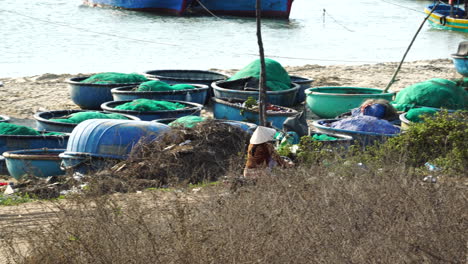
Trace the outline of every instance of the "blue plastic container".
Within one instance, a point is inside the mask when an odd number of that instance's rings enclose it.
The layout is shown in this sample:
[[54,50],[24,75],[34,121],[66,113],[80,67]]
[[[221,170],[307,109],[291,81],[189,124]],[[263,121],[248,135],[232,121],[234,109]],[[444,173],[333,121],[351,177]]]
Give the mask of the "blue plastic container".
[[0,153],[8,151],[28,149],[37,149],[41,148],[58,149],[65,148],[67,144],[69,137],[69,133],[64,135],[36,135],[0,135]]
[[62,164],[65,169],[85,173],[105,168],[107,165],[112,164],[117,160],[124,160],[138,141],[143,140],[152,141],[162,134],[170,130],[169,126],[155,122],[96,119],[93,120],[87,120],[79,124],[72,132],[65,152],[59,155],[62,159]]
[[[243,100],[229,99],[212,98],[213,104],[213,112],[214,118],[219,119],[224,119],[229,120],[249,122],[250,123],[259,124],[259,114],[257,111],[253,111],[249,109],[236,104],[237,103],[243,102]],[[267,111],[267,121],[271,122],[273,126],[282,129],[284,121],[289,117],[290,117],[295,115],[299,113],[293,109],[282,107],[289,111],[287,112],[271,112]]]
[[142,98],[156,100],[170,100],[191,102],[201,104],[205,104],[208,92],[209,92],[209,86],[200,84],[188,84],[197,87],[194,89],[179,90],[169,91],[131,91],[138,87],[134,86],[129,86],[114,88],[111,91],[114,101],[121,101],[132,100]]
[[[257,127],[257,125],[252,123],[245,122],[232,120],[214,120],[214,121],[226,124],[237,127],[248,133],[252,134]],[[176,120],[178,118],[166,118],[164,119],[160,119],[154,120],[151,122],[156,122],[164,124],[168,124]]]
[[7,169],[10,175],[15,179],[19,179],[25,176],[32,176],[44,178],[45,177],[62,175],[66,173],[60,168],[61,164],[61,159],[58,155],[66,150],[64,149],[50,149],[45,148],[41,149],[30,149],[5,152],[2,154],[5,157]]
[[77,77],[69,79],[67,82],[69,85],[71,97],[72,101],[82,109],[95,110],[99,110],[102,103],[114,100],[113,99],[111,89],[113,88],[132,85],[138,85],[139,83],[113,84],[102,84],[84,83],[80,82],[91,76],[87,76],[85,77]]
[[[242,90],[245,82],[242,78],[241,80],[227,82],[223,81],[219,81],[212,84],[214,91],[215,98],[237,99],[246,100],[250,97],[258,100],[259,94],[258,90]],[[268,102],[275,105],[284,106],[288,107],[294,105],[296,101],[296,96],[298,91],[300,87],[299,84],[293,83],[291,85],[291,89],[280,91],[267,91],[267,98]]]
[[310,88],[314,80],[305,77],[295,76],[291,76],[290,74],[291,82],[298,84],[300,87],[297,93],[296,97],[295,104],[299,104],[305,101],[306,97],[305,92],[306,89]]
[[158,119],[167,118],[176,118],[185,116],[190,115],[195,115],[199,116],[202,109],[203,105],[195,103],[182,101],[165,100],[165,101],[184,104],[188,106],[186,108],[175,110],[148,111],[143,111],[123,110],[115,109],[116,106],[127,103],[134,100],[128,100],[126,101],[114,101],[103,103],[100,107],[106,112],[132,115],[137,117],[144,121],[150,121]]
[[371,132],[367,132],[347,130],[334,128],[327,126],[329,124],[339,120],[340,119],[320,119],[322,120],[317,120],[313,122],[313,126],[320,132],[328,134],[339,134],[351,136],[355,140],[359,142],[363,146],[371,145],[377,143],[382,143],[389,139],[389,138],[398,136],[400,134],[383,134]]
[[468,77],[468,56],[462,56],[452,55],[453,62],[456,69],[458,73],[464,76],[464,77]]
[[213,90],[212,83],[219,81],[226,80],[229,76],[216,72],[212,71],[194,70],[152,70],[150,71],[146,71],[145,74],[148,78],[155,78],[165,82],[169,84],[182,84],[187,83],[200,84],[209,86],[209,89],[205,103],[208,103],[210,98],[214,95]]
[[[46,131],[63,132],[70,133],[78,125],[76,124],[59,122],[50,120],[56,118],[60,118],[74,113],[88,111],[86,110],[56,110],[54,111],[50,111],[35,113],[34,117],[36,120],[36,129],[40,131]],[[140,120],[139,118],[131,115],[122,114],[130,120]],[[96,111],[99,112],[105,113],[102,111]]]
[[9,117],[5,115],[0,115],[0,122],[9,122],[10,121],[10,117]]

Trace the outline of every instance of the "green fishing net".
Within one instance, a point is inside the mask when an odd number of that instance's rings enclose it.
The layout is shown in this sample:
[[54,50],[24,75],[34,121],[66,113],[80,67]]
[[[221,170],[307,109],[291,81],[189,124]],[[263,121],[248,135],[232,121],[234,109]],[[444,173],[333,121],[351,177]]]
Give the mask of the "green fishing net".
[[81,112],[73,113],[68,116],[66,116],[62,118],[52,119],[48,120],[58,122],[65,123],[78,124],[86,120],[91,119],[128,119],[128,118],[122,115],[114,113],[108,113],[110,114],[105,113],[90,111],[88,112]]
[[148,81],[140,84],[137,89],[136,91],[166,91],[181,90],[194,89],[195,87],[191,85],[185,84],[178,84],[172,85],[172,86],[162,81],[154,80],[150,81]]
[[420,107],[422,108],[417,108],[411,109],[407,112],[405,116],[409,121],[417,123],[422,121],[421,117],[425,115],[433,115],[438,112],[437,111],[436,109],[425,107]]
[[[267,82],[266,83],[268,90],[275,91],[279,91],[284,90],[291,89],[291,80],[289,75],[285,69],[279,63],[274,60],[267,58],[265,58]],[[260,72],[261,66],[260,59],[257,59],[239,71],[227,80],[235,80],[250,77],[260,78]]]
[[80,81],[83,83],[106,84],[121,84],[136,83],[140,83],[148,81],[148,79],[144,76],[140,74],[132,73],[131,74],[111,72],[107,72],[105,73],[101,73],[93,75],[84,80]]
[[187,128],[191,128],[195,126],[199,123],[205,121],[205,118],[198,116],[194,116],[191,115],[187,116],[181,117],[169,123],[169,126],[173,127],[176,126],[182,126]]
[[312,137],[313,140],[324,141],[328,141],[337,140],[337,138],[335,137],[330,136],[323,134],[314,134]]
[[39,132],[34,129],[24,126],[14,124],[10,123],[0,123],[0,135],[41,135],[40,132]]
[[152,100],[148,99],[137,99],[130,102],[125,103],[121,105],[116,106],[115,109],[121,110],[125,110],[140,111],[140,112],[147,111],[174,110],[176,110],[181,109],[187,107],[184,104],[165,101]]
[[468,93],[454,81],[443,79],[435,78],[430,80],[414,84],[405,88],[398,93],[393,103],[396,108],[401,111],[408,110],[408,105],[424,106],[438,108],[444,108],[457,110],[460,109],[468,109]]
[[42,134],[45,136],[63,136],[67,135],[65,133],[57,132],[49,132],[47,133]]

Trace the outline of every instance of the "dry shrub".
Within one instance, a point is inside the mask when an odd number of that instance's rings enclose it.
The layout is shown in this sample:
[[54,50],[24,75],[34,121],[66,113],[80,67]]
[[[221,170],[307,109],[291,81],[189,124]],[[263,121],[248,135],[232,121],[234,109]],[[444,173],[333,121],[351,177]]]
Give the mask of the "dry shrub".
[[240,161],[244,159],[246,144],[250,136],[239,128],[217,122],[208,121],[192,128],[176,127],[156,140],[137,144],[133,149],[129,159],[115,166],[110,170],[103,171],[89,178],[92,193],[98,193],[125,192],[145,189],[145,188],[166,186],[170,184],[189,183],[197,183],[207,181],[215,181],[220,177],[224,176],[232,161]]
[[313,166],[275,172],[276,176],[260,179],[256,185],[245,186],[234,192],[227,192],[227,188],[221,185],[205,188],[196,194],[188,188],[170,192],[154,191],[141,194],[96,197],[90,200],[80,197],[70,201],[75,205],[60,208],[60,218],[45,232],[31,234],[26,238],[32,251],[26,256],[14,253],[15,260],[24,263],[466,263],[468,228],[466,186],[448,183],[442,184],[425,183],[408,176],[409,172],[396,164],[375,169],[348,164],[340,166]]

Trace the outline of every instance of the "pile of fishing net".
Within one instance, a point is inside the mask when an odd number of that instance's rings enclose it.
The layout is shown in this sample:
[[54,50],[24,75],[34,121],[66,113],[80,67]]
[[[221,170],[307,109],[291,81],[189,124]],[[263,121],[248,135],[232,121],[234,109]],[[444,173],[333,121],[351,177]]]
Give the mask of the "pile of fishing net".
[[364,115],[356,116],[340,120],[333,122],[330,127],[333,128],[347,130],[363,132],[370,132],[382,134],[396,134],[400,132],[399,128],[393,125],[389,121],[370,116]]
[[148,79],[144,76],[140,74],[132,73],[131,74],[112,72],[107,72],[105,73],[101,73],[93,75],[80,82],[84,83],[105,84],[127,84],[140,83],[148,81]]
[[187,128],[192,128],[198,124],[205,121],[206,119],[206,118],[198,116],[188,115],[190,116],[187,116],[181,117],[169,123],[169,126],[173,127],[180,126]]
[[135,99],[135,100],[116,106],[115,109],[122,110],[129,110],[142,112],[151,111],[172,110],[176,110],[185,108],[188,107],[184,104],[176,102],[163,101],[146,99]]
[[136,90],[137,91],[170,91],[187,90],[194,89],[197,88],[193,86],[188,84],[178,84],[170,85],[165,82],[157,80],[152,80],[150,81],[144,82],[139,85]]
[[59,135],[64,135],[64,133],[56,132],[54,132],[42,133],[32,128],[25,126],[9,123],[0,123],[0,135],[9,135],[30,136],[38,136]]
[[393,103],[394,103],[395,108],[401,111],[407,111],[415,106],[424,106],[438,108],[444,108],[456,110],[463,109],[468,109],[468,92],[462,87],[460,83],[445,79],[436,78],[426,81],[414,84],[405,88],[398,93]]
[[[265,57],[266,71],[266,85],[268,90],[275,91],[280,91],[284,90],[291,89],[291,80],[289,75],[285,69],[276,61]],[[227,80],[230,81],[252,77],[257,83],[260,77],[261,66],[260,59],[257,59],[239,71]]]
[[48,120],[58,122],[65,123],[78,124],[86,120],[91,119],[128,119],[128,118],[122,115],[114,113],[106,113],[91,111],[87,111],[83,112],[79,112],[73,113],[67,116],[63,116],[62,118],[53,118]]
[[409,110],[405,115],[406,119],[407,119],[412,122],[418,123],[422,121],[422,116],[431,116],[435,115],[438,111],[436,109],[432,108],[425,107],[422,107],[418,108],[414,108]]

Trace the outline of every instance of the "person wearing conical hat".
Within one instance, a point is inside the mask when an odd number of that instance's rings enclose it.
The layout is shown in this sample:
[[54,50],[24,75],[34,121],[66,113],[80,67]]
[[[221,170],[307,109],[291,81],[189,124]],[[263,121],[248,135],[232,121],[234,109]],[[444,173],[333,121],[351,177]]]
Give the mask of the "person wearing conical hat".
[[270,142],[274,140],[274,137],[276,133],[275,129],[262,126],[258,126],[254,132],[250,140],[250,143],[248,147],[247,160],[246,165],[244,169],[244,177],[249,178],[256,178],[269,172],[270,170],[270,165],[275,163],[283,167],[287,167],[288,165],[278,154],[275,150],[273,145]]

